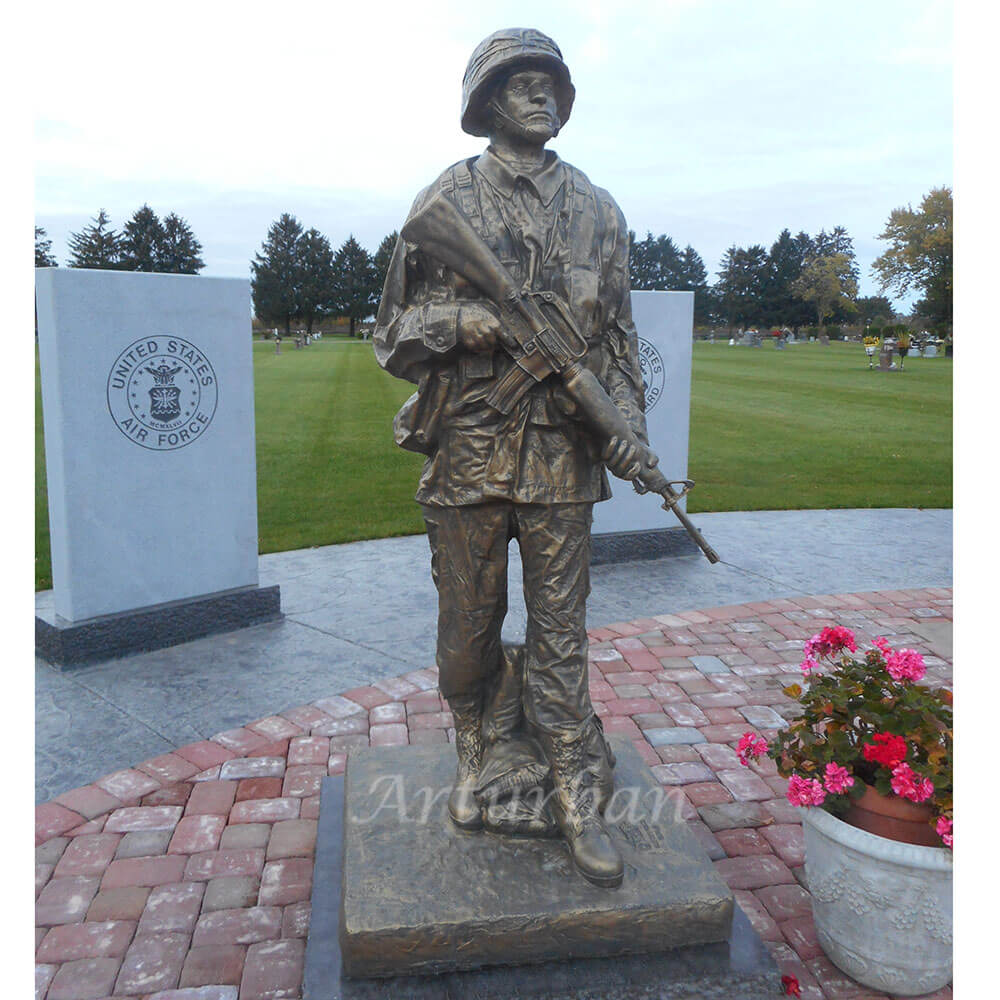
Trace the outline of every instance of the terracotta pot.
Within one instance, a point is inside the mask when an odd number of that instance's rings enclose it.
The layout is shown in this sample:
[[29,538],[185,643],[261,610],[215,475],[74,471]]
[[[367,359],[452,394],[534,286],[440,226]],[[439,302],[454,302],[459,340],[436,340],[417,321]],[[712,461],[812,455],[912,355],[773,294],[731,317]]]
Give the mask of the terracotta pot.
[[940,847],[942,842],[930,822],[934,814],[931,806],[927,803],[914,803],[895,795],[885,797],[872,786],[866,784],[864,795],[858,800],[853,800],[843,820],[848,824],[876,835],[898,842],[930,847]]

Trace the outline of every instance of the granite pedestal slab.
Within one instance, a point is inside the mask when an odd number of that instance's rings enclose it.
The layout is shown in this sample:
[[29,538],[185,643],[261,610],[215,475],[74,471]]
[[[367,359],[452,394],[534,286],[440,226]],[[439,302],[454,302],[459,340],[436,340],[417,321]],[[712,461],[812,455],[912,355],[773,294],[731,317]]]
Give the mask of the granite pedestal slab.
[[98,617],[80,622],[69,622],[56,614],[51,591],[36,595],[35,640],[36,654],[62,670],[170,647],[208,636],[282,619],[279,585],[267,587],[253,586],[197,598],[170,602],[149,608]]
[[743,916],[697,841],[667,803],[657,819],[644,793],[660,788],[629,742],[615,740],[617,788],[634,788],[637,794],[618,801],[619,811],[638,797],[638,808],[614,822],[613,831],[626,863],[625,881],[618,891],[594,888],[573,871],[565,844],[558,840],[517,839],[456,830],[446,815],[446,797],[454,772],[454,749],[448,745],[359,751],[350,755],[345,780],[329,778],[323,784],[304,990],[306,1000],[361,1000],[388,995],[416,1000],[490,997],[636,998],[641,997],[772,997],[779,979],[772,959]]
[[[680,556],[700,557],[702,551],[682,526],[642,531],[610,533],[591,536],[591,565],[594,566]],[[663,511],[664,517],[672,516]]]

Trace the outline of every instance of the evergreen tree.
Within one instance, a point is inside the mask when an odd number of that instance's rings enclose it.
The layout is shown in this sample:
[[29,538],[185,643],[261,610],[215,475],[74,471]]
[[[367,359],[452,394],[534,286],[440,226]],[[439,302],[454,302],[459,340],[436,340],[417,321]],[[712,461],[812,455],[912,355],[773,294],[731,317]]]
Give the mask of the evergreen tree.
[[683,269],[681,255],[671,238],[663,234],[654,238],[651,232],[647,232],[646,238],[636,242],[634,232],[630,232],[630,248],[629,267],[630,283],[633,290],[676,290],[680,287]]
[[787,227],[781,232],[769,250],[767,275],[763,284],[761,300],[762,321],[770,327],[791,326],[795,331],[811,322],[812,311],[807,304],[794,295],[791,286],[800,275],[812,248],[812,241],[804,232],[793,238]]
[[[392,256],[398,237],[398,232],[395,231],[383,238],[373,257],[373,261],[375,269],[375,283],[378,297],[381,297]],[[378,306],[376,301],[376,312]]]
[[350,337],[354,336],[357,322],[371,315],[381,289],[376,288],[377,276],[374,263],[370,254],[351,235],[337,252],[334,261],[335,311],[337,315],[348,317],[350,321]]
[[284,325],[286,337],[290,335],[291,319],[300,313],[300,288],[302,280],[302,269],[299,257],[299,241],[302,234],[302,226],[294,216],[285,213],[269,227],[267,236],[251,265],[252,273],[252,297],[256,316],[266,323],[280,323]]
[[143,204],[125,225],[121,236],[119,269],[134,271],[152,272],[160,270],[158,265],[164,242],[164,228],[156,214],[147,204]]
[[707,272],[702,257],[688,244],[680,256],[680,289],[694,291],[694,324],[700,326],[709,323],[709,301],[707,281]]
[[93,220],[93,225],[86,227],[78,233],[71,234],[69,241],[70,258],[67,265],[76,268],[119,269],[119,236],[110,226],[110,219],[102,208]]
[[156,270],[167,273],[196,274],[205,266],[201,258],[202,246],[193,233],[187,222],[172,212],[163,218],[162,229],[162,239],[158,250]]
[[298,258],[301,269],[301,276],[299,300],[299,316],[305,320],[307,333],[311,335],[315,320],[330,312],[335,304],[335,286],[332,248],[327,238],[314,228],[310,228],[298,240]]
[[857,320],[862,324],[869,324],[880,327],[896,323],[896,314],[889,299],[884,296],[867,296],[858,298],[857,303]]
[[744,326],[760,323],[762,318],[762,293],[768,276],[768,256],[764,248],[758,244],[745,249],[733,245],[726,252],[722,260],[715,288],[718,302],[718,309],[727,327]]
[[35,243],[34,258],[36,268],[41,267],[54,267],[58,266],[57,260],[51,253],[52,240],[47,237],[46,229],[36,226],[34,228]]

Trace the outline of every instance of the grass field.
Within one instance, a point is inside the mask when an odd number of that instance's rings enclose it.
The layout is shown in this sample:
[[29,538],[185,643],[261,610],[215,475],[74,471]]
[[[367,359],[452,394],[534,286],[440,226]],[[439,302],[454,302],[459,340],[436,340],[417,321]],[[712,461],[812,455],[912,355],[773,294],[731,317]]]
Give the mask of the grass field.
[[[768,344],[758,350],[698,342],[694,346],[689,474],[699,483],[689,499],[689,511],[853,507],[951,507],[952,360],[908,358],[905,373],[871,372],[859,344],[797,344],[780,353]],[[254,342],[259,528],[261,553],[422,531],[422,522],[413,497],[423,457],[397,448],[392,441],[391,418],[413,388],[377,369],[369,343],[329,337],[301,351],[288,346],[276,357],[272,343]],[[51,576],[41,408],[36,366],[36,590],[51,587]]]

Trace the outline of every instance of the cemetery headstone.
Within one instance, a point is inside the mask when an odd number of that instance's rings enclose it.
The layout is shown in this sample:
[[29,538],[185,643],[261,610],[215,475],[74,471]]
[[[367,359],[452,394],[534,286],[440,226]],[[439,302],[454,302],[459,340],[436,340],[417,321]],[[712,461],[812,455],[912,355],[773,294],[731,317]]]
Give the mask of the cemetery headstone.
[[819,341],[822,345],[827,346],[829,345],[830,341],[829,335],[824,334],[820,336]]
[[249,287],[247,280],[48,267],[36,272],[39,345],[54,590],[36,603],[36,644],[41,655],[60,665],[92,662],[281,617],[278,587],[259,588],[253,387]]
[[938,348],[936,343],[932,342],[926,345],[924,349],[924,358],[933,358],[937,356],[938,352]]

